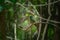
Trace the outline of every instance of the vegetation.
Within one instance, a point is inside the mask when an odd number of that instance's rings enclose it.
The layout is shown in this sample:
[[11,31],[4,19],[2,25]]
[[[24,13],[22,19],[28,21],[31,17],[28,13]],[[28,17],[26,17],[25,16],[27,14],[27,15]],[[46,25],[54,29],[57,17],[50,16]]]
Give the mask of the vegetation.
[[60,10],[59,12],[60,8],[60,1],[58,0],[0,0],[0,40],[60,40],[60,30],[59,32],[60,28]]

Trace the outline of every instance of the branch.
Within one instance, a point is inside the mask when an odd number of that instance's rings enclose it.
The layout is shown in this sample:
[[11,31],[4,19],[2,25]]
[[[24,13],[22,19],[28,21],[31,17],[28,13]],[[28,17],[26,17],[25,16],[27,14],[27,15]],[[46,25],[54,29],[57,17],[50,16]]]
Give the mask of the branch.
[[[16,4],[20,4],[23,8],[25,8],[27,12],[29,12],[34,15],[33,13],[35,13],[27,9],[28,8],[24,6],[19,3]],[[56,23],[60,23],[60,22],[52,20],[48,20],[51,22]],[[47,20],[47,19],[40,16],[39,16],[41,19],[46,20]],[[39,14],[37,10],[35,11]],[[49,15],[51,16],[50,12]],[[50,4],[50,3],[49,2],[49,4]],[[49,10],[50,10],[50,9],[49,8]],[[49,12],[49,11],[48,10],[48,12]]]
[[[55,23],[59,23],[60,25],[60,22],[53,20],[47,20],[49,21]],[[41,19],[46,20],[48,19],[44,18],[40,16]]]
[[[56,3],[60,1],[60,0],[52,2],[51,2],[48,4],[48,3],[37,5],[27,5],[30,6],[45,6],[51,4],[49,5],[51,5]],[[22,4],[18,3],[18,5],[25,5],[27,4]]]
[[[42,24],[42,19],[40,17],[39,22],[38,33],[38,35],[37,40],[39,40],[41,32]],[[40,6],[39,18],[41,15],[42,17],[42,7]],[[41,3],[41,0],[40,1]]]
[[[42,39],[40,40],[44,40],[44,39],[46,32],[48,25],[48,24],[46,24],[44,30],[42,37]],[[49,23],[49,21],[51,17],[52,16],[49,16],[47,22],[48,23]]]
[[[51,17],[50,5],[50,0],[48,0],[48,12],[49,16],[47,20],[47,23],[49,23],[49,21]],[[49,24],[46,24],[43,32],[42,39],[40,40],[44,40],[47,29],[48,25]]]

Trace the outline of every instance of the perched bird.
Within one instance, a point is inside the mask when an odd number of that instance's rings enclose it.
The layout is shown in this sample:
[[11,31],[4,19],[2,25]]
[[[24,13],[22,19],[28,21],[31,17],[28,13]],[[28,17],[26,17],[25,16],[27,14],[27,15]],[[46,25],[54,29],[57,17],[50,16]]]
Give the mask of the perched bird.
[[31,23],[34,23],[35,21],[32,15],[30,17]]

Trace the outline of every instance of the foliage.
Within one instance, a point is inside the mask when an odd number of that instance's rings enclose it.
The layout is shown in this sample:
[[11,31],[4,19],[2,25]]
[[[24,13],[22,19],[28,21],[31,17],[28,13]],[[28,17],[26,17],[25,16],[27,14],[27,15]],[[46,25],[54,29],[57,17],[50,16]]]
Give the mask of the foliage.
[[49,40],[53,40],[54,36],[54,26],[50,24],[49,23],[48,30],[48,34],[47,32]]
[[[0,5],[0,12],[2,12],[3,10],[3,8],[6,9],[7,11],[6,15],[5,15],[6,17],[5,17],[6,19],[5,20],[6,21],[6,30],[7,30],[6,34],[8,34],[6,36],[8,35],[10,37],[11,36],[13,38],[12,40],[15,38],[15,35],[17,37],[17,40],[33,40],[33,37],[32,36],[34,36],[35,37],[34,34],[37,35],[37,34],[34,33],[37,31],[37,33],[39,34],[38,30],[39,31],[39,24],[42,24],[47,21],[47,19],[45,19],[45,17],[48,17],[48,15],[47,15],[48,12],[46,10],[48,10],[47,8],[46,9],[44,9],[45,8],[45,6],[42,7],[43,10],[42,10],[43,12],[42,13],[44,15],[44,19],[42,15],[42,23],[39,23],[40,22],[40,17],[41,17],[41,15],[39,14],[40,11],[42,11],[40,10],[40,6],[39,7],[36,7],[34,6],[34,7],[32,7],[31,6],[29,7],[29,6],[26,6],[22,4],[27,4],[25,3],[27,0],[9,0],[11,3],[6,3],[4,5],[1,4],[4,3],[4,0],[0,0],[0,3],[1,5]],[[49,39],[49,40],[53,40],[53,37],[54,37],[54,33],[56,33],[54,32],[54,26],[50,24],[53,24],[53,23],[49,24],[50,22],[48,23],[48,29],[47,29],[47,33],[46,34],[47,34],[47,39]],[[29,1],[30,2],[30,5],[32,5],[33,6],[33,5],[40,5],[40,4],[45,4],[47,2],[47,0],[42,0],[40,1],[40,0],[31,0]],[[40,30],[43,33],[43,31],[45,26],[40,26],[40,27],[42,27],[42,30]],[[44,36],[41,34],[41,36]],[[17,5],[16,3],[18,3]],[[37,24],[37,26],[35,24]],[[15,31],[16,33],[14,33]],[[35,39],[37,39],[36,37]],[[39,12],[38,9],[39,9]],[[0,40],[1,40],[1,37]],[[26,29],[24,30],[24,29]],[[0,35],[1,36],[1,34]],[[15,34],[13,35],[13,34]],[[29,4],[29,3],[28,3]],[[45,11],[46,11],[46,12]],[[38,15],[37,15],[38,14]],[[46,21],[45,21],[46,20]],[[50,21],[50,20],[49,20]],[[46,24],[46,23],[45,23]],[[31,25],[30,24],[31,24]],[[10,34],[10,35],[9,35]]]

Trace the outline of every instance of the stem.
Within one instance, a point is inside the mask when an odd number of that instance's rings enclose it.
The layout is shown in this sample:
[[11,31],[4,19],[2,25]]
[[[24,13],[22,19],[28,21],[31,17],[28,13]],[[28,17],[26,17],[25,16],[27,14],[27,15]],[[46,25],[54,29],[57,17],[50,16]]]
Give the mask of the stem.
[[44,31],[42,37],[42,39],[40,40],[44,40],[47,29],[49,21],[51,17],[50,5],[50,0],[48,0],[48,5],[49,3],[48,8],[48,12],[49,16],[47,20],[47,22],[45,26]]

